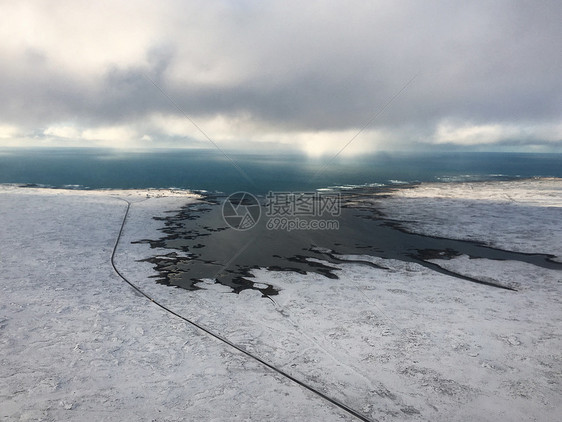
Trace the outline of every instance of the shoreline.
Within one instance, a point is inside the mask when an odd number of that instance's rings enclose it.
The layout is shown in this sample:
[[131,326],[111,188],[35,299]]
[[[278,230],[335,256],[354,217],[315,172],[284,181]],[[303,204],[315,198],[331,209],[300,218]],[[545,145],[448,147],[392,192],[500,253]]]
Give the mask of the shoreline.
[[67,195],[102,196],[114,197],[118,196],[150,198],[173,197],[200,198],[201,195],[190,190],[174,188],[157,188],[135,189],[115,189],[111,188],[103,189],[75,189],[52,187],[48,187],[31,184],[21,184],[5,183],[0,185],[0,194],[5,193],[13,193],[17,192],[21,193],[38,194]]
[[[337,263],[339,279],[327,279],[321,275],[252,270],[254,283],[273,283],[281,289],[273,301],[264,301],[258,291],[245,291],[235,296],[226,288],[207,279],[196,293],[155,284],[152,264],[138,261],[157,251],[131,241],[154,235],[165,223],[152,217],[164,216],[195,196],[146,197],[146,192],[129,196],[134,201],[114,257],[120,271],[159,303],[207,327],[370,418],[383,421],[404,420],[552,420],[562,411],[556,387],[562,382],[559,355],[562,345],[559,329],[562,320],[560,272],[519,262],[472,259],[460,255],[445,262],[450,271],[518,284],[517,293],[469,283],[451,283],[451,276],[435,273],[415,263],[363,256],[354,258],[372,261],[372,267],[351,262]],[[346,416],[322,400],[262,369],[166,314],[127,287],[111,269],[110,258],[125,206],[110,195],[19,191],[8,192],[0,187],[0,240],[11,247],[1,250],[0,307],[1,353],[0,378],[1,416],[20,420],[39,419],[74,420],[87,417],[109,420],[195,419],[346,420]],[[519,196],[534,206],[516,204],[506,207],[484,201],[462,199],[475,191],[465,186],[459,201],[472,212],[469,225],[452,198],[444,198],[448,206],[426,196],[382,200],[388,205],[387,211],[407,213],[419,219],[417,229],[423,229],[423,217],[439,209],[441,221],[457,222],[445,227],[453,236],[459,224],[473,237],[490,211],[498,230],[492,234],[507,244],[520,245],[528,224],[504,233],[501,225],[538,220],[551,235],[541,243],[554,249],[559,248],[551,213],[560,214],[560,208],[545,206],[544,192],[535,195],[529,183],[527,192],[520,186]]]
[[[365,190],[367,191],[384,193],[412,189],[421,185],[425,186],[430,185],[440,186],[455,185],[465,186],[491,184],[508,184],[522,182],[562,182],[562,177],[553,177],[533,176],[529,177],[513,176],[504,176],[506,179],[486,179],[483,175],[481,179],[474,180],[470,177],[463,179],[462,177],[431,181],[417,181],[413,182],[390,180],[385,183],[368,183],[357,185],[347,185],[323,187],[313,189],[318,192],[339,191],[344,194]],[[66,185],[56,186],[33,183],[20,183],[2,182],[0,186],[0,192],[22,189],[33,191],[55,191],[63,193],[81,192],[85,194],[108,193],[123,193],[154,194],[158,192],[172,196],[187,194],[197,195],[202,194],[228,196],[228,193],[218,191],[210,192],[205,190],[174,187],[122,188],[92,188],[80,185]],[[264,196],[258,194],[255,196]]]

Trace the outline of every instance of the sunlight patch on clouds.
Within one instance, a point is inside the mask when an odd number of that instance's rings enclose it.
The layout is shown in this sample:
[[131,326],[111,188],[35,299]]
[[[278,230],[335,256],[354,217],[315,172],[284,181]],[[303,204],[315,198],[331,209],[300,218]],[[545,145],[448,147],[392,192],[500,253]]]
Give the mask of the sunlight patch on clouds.
[[447,122],[439,124],[437,128],[434,141],[438,144],[449,143],[464,145],[473,145],[484,144],[496,142],[509,133],[513,134],[514,128],[507,128],[498,124],[473,125],[467,124],[457,125]]
[[103,127],[84,130],[81,134],[81,139],[94,142],[99,146],[104,146],[121,148],[131,146],[136,146],[136,140],[140,138],[138,135],[136,130],[128,126],[106,126],[108,127]]
[[450,121],[444,121],[437,125],[433,139],[434,144],[452,144],[465,146],[478,145],[485,145],[508,141],[534,141],[559,142],[562,138],[562,125],[558,124],[529,124],[525,125],[503,124],[482,124],[454,123]]
[[[210,117],[199,117],[193,121],[213,140],[229,141],[233,141],[252,138],[258,134],[262,133],[262,129],[249,115],[227,116],[218,114]],[[186,137],[203,142],[209,142],[198,128],[185,116],[156,113],[146,119],[145,131],[154,131],[166,136],[175,136]]]
[[19,130],[16,126],[10,125],[0,125],[0,139],[5,140],[9,140],[19,135]]
[[79,130],[72,126],[68,126],[64,125],[65,126],[52,126],[48,128],[43,132],[45,136],[50,136],[58,138],[73,139],[77,140],[82,136]]

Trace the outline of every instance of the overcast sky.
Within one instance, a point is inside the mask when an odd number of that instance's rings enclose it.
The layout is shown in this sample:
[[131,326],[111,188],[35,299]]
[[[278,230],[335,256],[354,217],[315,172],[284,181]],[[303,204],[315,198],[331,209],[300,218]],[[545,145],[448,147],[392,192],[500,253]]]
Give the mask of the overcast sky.
[[185,116],[190,118],[223,149],[300,149],[313,155],[335,152],[367,125],[344,152],[432,148],[456,148],[562,152],[562,2],[556,1],[290,1],[81,1],[0,1],[0,146],[50,145],[136,147],[209,147],[209,142]]

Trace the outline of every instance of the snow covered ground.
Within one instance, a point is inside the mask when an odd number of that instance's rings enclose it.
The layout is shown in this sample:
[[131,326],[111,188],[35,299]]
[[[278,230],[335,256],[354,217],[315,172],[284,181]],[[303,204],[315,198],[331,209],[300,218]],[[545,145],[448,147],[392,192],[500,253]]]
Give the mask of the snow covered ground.
[[562,259],[562,185],[561,179],[552,179],[537,180],[529,179],[499,182],[459,183],[452,184],[444,183],[423,184],[412,189],[398,189],[393,192],[390,200],[385,199],[373,201],[378,209],[385,213],[389,218],[400,221],[402,226],[413,232],[449,238],[481,241],[495,247],[521,252],[553,254]]
[[[131,241],[160,237],[161,222],[151,219],[196,199],[181,192],[92,192],[4,187],[0,189],[0,416],[12,420],[355,420],[349,414],[162,310],[130,288],[113,271],[109,259],[127,205],[116,196],[124,197],[133,203],[114,262],[122,273],[150,296],[181,315],[203,325],[373,420],[449,421],[454,420],[556,420],[562,412],[560,397],[562,381],[562,273],[517,262],[502,262],[458,257],[438,264],[477,278],[485,277],[517,285],[516,293],[445,276],[415,264],[362,256],[353,259],[370,260],[388,269],[381,269],[353,263],[341,264],[336,280],[317,275],[255,270],[256,281],[271,283],[282,291],[270,300],[249,289],[237,295],[209,280],[201,291],[191,292],[154,283],[152,264],[138,261],[159,252]],[[506,249],[561,255],[562,182],[558,179],[533,181],[430,185],[396,191],[391,198],[374,201],[391,219],[406,220],[405,227],[422,233],[482,240]]]
[[[0,420],[112,420],[178,421],[183,420],[285,420],[342,419],[342,413],[302,388],[276,375],[166,313],[138,295],[114,273],[109,261],[127,204],[106,193],[73,191],[2,188],[0,196]],[[149,204],[160,210],[186,203],[186,196],[164,197],[163,192],[153,193]],[[123,193],[131,201],[146,199],[146,192]],[[143,221],[137,220],[130,225],[144,225]]]

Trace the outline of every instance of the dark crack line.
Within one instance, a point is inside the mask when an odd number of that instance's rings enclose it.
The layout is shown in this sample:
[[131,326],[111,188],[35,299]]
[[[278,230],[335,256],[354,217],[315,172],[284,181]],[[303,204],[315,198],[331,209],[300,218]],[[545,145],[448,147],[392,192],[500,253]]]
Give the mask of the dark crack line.
[[414,263],[415,262],[421,265],[434,271],[460,279],[461,279],[475,283],[489,286],[507,290],[517,292],[517,289],[501,284],[490,281],[486,281],[478,279],[451,271],[444,268],[435,263],[429,262],[428,261],[415,259]]

